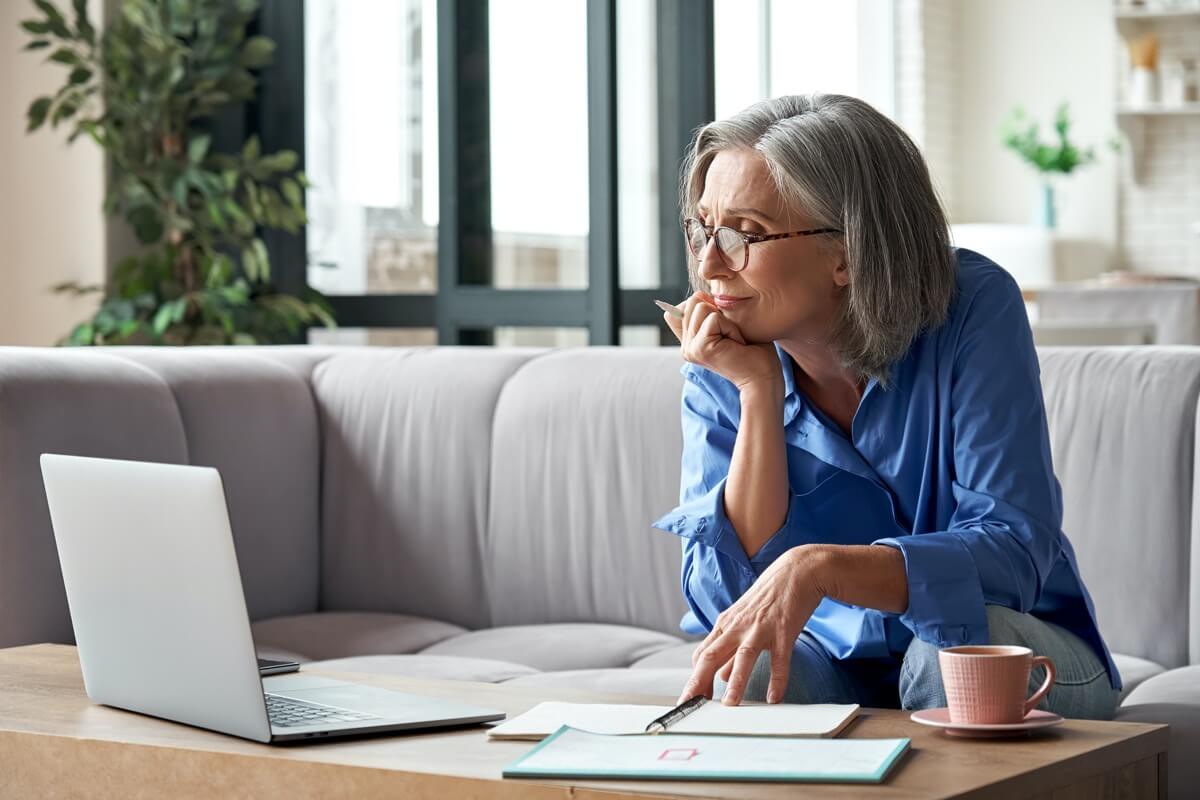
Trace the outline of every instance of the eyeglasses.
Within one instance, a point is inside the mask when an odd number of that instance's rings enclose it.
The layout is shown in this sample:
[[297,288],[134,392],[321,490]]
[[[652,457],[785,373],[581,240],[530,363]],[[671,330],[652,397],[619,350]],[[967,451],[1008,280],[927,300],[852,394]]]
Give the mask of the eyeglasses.
[[748,265],[749,245],[759,242],[823,234],[841,234],[842,230],[830,228],[822,228],[772,234],[754,234],[742,232],[726,226],[713,228],[705,225],[698,219],[688,217],[683,224],[685,238],[690,254],[699,260],[710,239],[715,236],[717,247],[728,261],[731,269],[737,273]]

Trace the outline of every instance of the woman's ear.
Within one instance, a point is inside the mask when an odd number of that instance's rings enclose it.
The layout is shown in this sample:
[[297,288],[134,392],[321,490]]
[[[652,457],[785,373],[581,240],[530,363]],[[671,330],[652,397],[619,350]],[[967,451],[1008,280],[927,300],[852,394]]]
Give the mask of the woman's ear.
[[845,258],[839,254],[837,264],[833,273],[834,284],[841,288],[847,287],[850,282],[850,273]]

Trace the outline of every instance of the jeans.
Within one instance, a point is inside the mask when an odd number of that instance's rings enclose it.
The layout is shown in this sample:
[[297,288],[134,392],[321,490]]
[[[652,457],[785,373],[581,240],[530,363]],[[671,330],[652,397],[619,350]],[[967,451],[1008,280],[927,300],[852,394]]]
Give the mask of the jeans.
[[[793,650],[788,682],[782,702],[791,703],[856,703],[868,707],[916,710],[947,706],[937,656],[939,647],[914,638],[901,658],[837,660],[806,631],[798,638]],[[1058,676],[1052,689],[1037,707],[1070,718],[1111,720],[1118,705],[1119,691],[1112,688],[1105,665],[1084,641],[1059,626],[1001,606],[986,606],[990,644],[1025,646],[1038,655],[1046,655],[1054,662]],[[769,653],[761,653],[747,684],[744,700],[765,701],[770,675]],[[1046,677],[1042,668],[1035,668],[1030,678],[1030,696]],[[717,677],[713,697],[723,696],[726,684]]]

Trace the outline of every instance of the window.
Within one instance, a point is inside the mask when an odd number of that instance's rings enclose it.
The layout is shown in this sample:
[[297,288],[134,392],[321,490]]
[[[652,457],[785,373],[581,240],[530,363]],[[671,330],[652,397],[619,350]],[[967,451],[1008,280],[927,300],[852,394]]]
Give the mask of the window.
[[716,110],[718,118],[729,116],[766,97],[816,92],[847,94],[863,98],[885,114],[893,115],[894,103],[892,83],[892,0],[848,0],[832,3],[819,0],[714,0],[716,83]]
[[313,185],[307,195],[308,222],[308,284],[329,295],[432,293],[437,289],[437,93],[435,0],[305,0],[305,96],[306,172]]

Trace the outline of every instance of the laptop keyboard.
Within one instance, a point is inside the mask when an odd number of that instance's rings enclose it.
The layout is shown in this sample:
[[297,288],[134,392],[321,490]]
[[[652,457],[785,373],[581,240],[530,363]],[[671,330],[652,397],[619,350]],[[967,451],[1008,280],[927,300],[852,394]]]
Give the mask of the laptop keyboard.
[[351,722],[378,719],[383,719],[375,715],[358,712],[347,709],[306,702],[271,694],[265,692],[266,705],[270,723],[278,727],[299,727],[329,723]]

